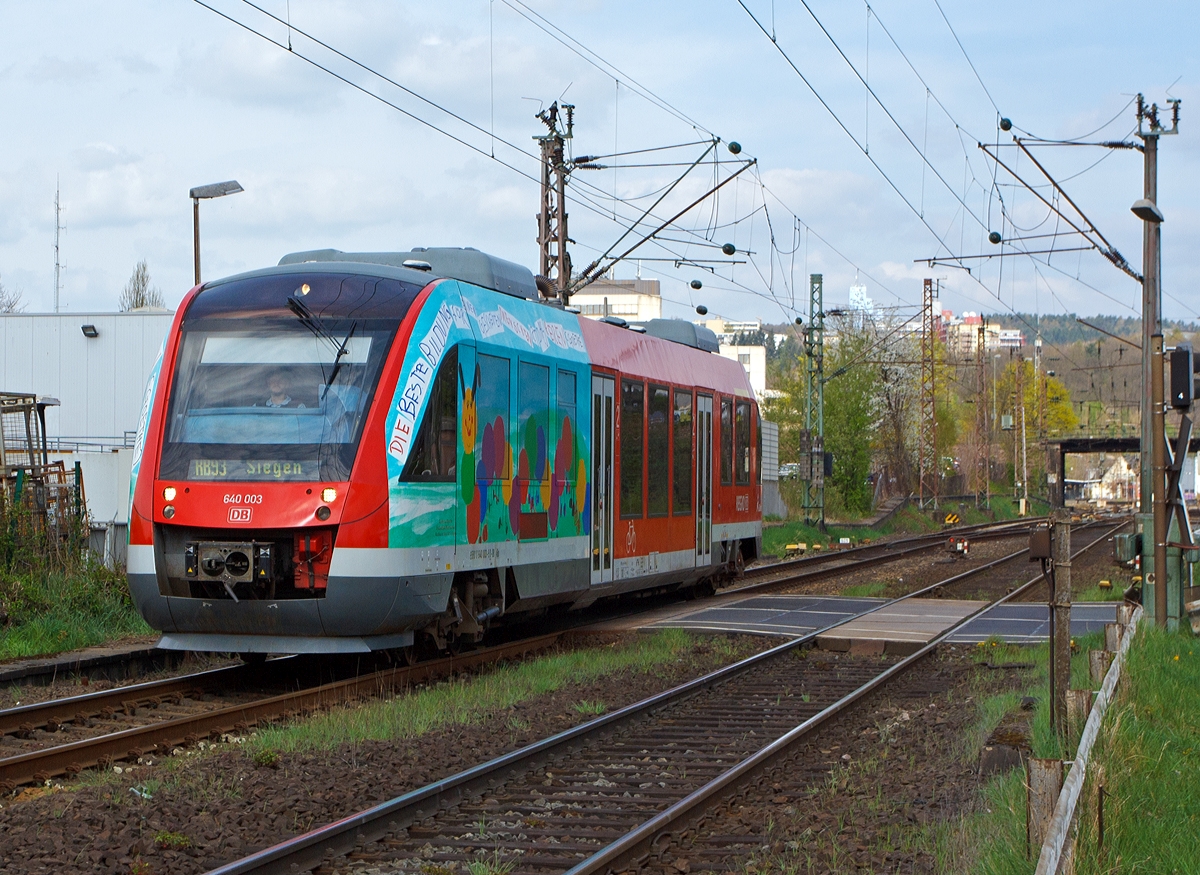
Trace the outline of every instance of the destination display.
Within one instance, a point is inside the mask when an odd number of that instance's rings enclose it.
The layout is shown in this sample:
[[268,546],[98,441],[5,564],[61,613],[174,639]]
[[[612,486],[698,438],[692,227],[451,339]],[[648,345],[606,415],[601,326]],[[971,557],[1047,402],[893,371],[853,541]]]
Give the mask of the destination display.
[[217,480],[290,481],[319,479],[317,475],[318,464],[314,461],[305,463],[297,461],[254,459],[250,460],[230,459],[192,459],[188,475],[188,480]]

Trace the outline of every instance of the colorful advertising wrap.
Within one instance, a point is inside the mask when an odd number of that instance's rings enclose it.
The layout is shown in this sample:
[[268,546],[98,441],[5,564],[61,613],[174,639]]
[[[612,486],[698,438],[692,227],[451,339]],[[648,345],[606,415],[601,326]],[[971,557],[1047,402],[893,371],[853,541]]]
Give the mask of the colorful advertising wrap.
[[[585,534],[588,526],[587,454],[590,378],[587,353],[576,314],[449,280],[434,287],[416,320],[386,421],[390,546],[423,548],[517,540],[533,541]],[[447,358],[458,373],[442,373],[442,398],[452,382],[455,399],[455,453],[452,474],[439,477],[405,476],[405,469],[415,451],[435,387]],[[439,443],[450,438],[442,422],[436,431]],[[470,554],[482,560],[489,552],[477,547]]]

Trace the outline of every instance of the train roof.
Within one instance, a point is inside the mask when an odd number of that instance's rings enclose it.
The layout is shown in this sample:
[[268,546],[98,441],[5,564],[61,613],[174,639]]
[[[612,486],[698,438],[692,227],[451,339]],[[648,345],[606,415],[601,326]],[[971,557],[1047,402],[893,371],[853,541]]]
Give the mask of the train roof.
[[681,319],[656,318],[643,323],[633,323],[634,327],[641,327],[648,335],[678,343],[713,354],[719,352],[719,344],[715,333],[709,328]]
[[418,247],[408,251],[396,252],[344,252],[333,248],[298,252],[285,255],[279,262],[280,266],[316,263],[372,264],[421,272],[426,282],[434,278],[450,278],[502,293],[532,300],[539,299],[533,273],[523,266],[482,252],[470,247]]
[[[592,366],[615,370],[631,377],[713,389],[726,394],[751,399],[755,396],[744,367],[738,362],[679,342],[666,342],[666,338],[654,335],[648,330],[643,333],[582,317],[579,321]],[[651,320],[666,322],[677,320]]]

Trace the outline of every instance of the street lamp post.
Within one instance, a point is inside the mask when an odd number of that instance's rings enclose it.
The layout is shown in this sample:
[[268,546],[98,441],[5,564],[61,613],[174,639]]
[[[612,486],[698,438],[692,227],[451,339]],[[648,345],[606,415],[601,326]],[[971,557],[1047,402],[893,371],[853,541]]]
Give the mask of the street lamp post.
[[195,284],[199,285],[201,281],[199,231],[199,200],[216,198],[244,191],[243,187],[235,180],[195,187],[190,190],[189,195],[193,200],[194,252],[194,270]]

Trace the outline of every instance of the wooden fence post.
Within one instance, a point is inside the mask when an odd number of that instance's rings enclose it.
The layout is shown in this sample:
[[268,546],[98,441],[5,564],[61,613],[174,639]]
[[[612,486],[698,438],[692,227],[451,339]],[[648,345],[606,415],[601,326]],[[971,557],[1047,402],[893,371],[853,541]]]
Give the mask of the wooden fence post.
[[1060,758],[1046,759],[1030,757],[1027,762],[1027,855],[1036,859],[1044,842],[1063,783],[1063,764]]
[[1114,657],[1114,652],[1106,650],[1091,650],[1089,653],[1089,670],[1091,681],[1097,684],[1102,683],[1110,665]]

